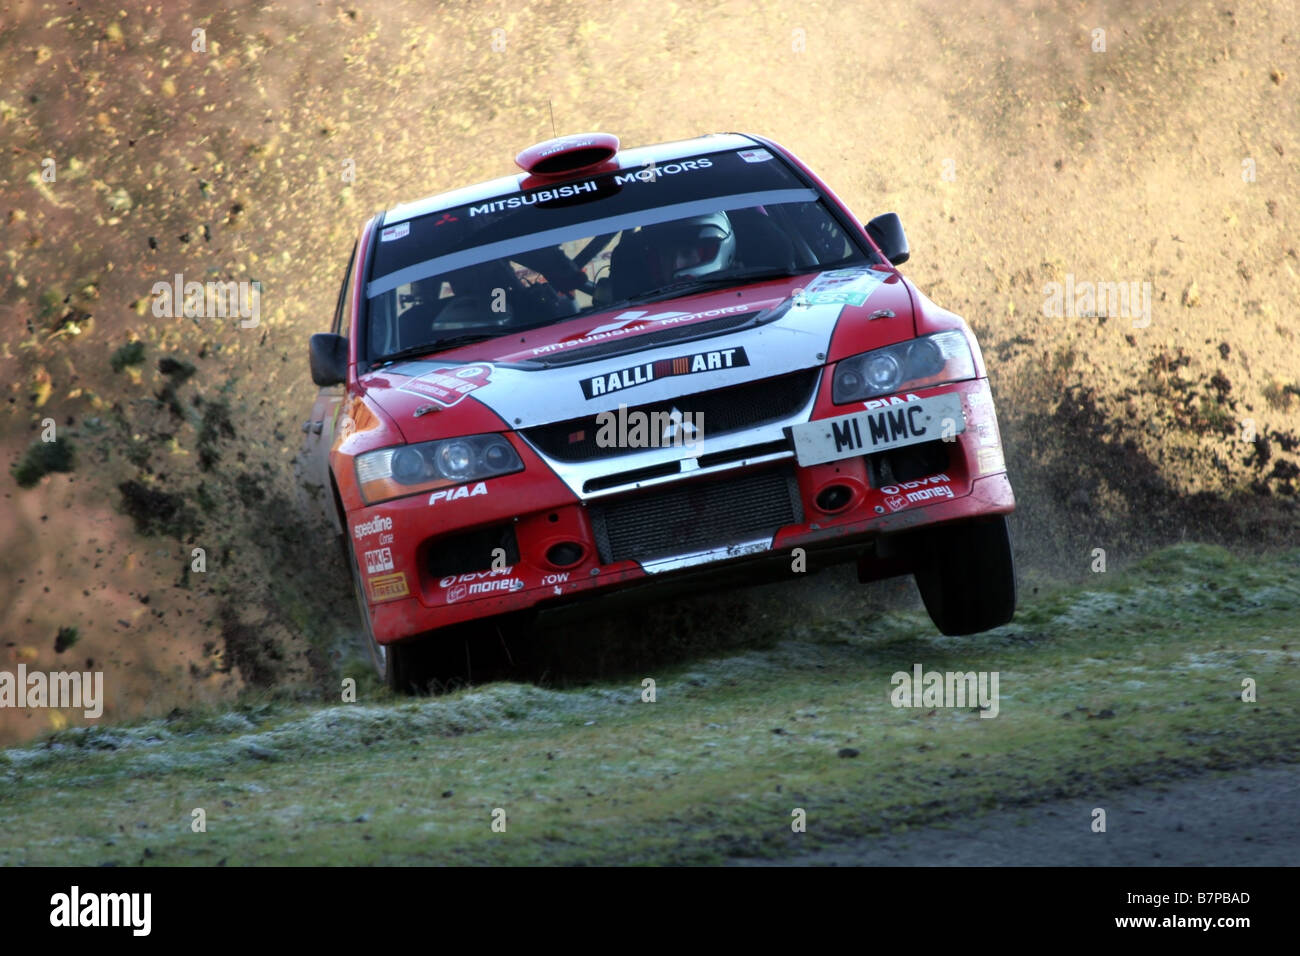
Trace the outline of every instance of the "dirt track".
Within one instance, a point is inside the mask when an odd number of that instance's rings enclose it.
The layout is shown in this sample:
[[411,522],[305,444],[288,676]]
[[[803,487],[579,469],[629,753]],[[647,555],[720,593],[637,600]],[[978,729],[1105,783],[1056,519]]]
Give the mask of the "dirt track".
[[[923,828],[904,834],[857,841],[828,851],[803,855],[779,861],[742,861],[740,865],[823,866],[1169,866],[1294,866],[1300,841],[1300,821],[1295,812],[1300,799],[1300,768],[1287,765],[1101,795],[1092,801],[1078,799],[997,812],[953,822],[951,826]],[[1106,832],[1092,832],[1094,808],[1106,809]]]
[[[118,13],[118,5],[61,6],[17,0],[0,11],[0,366],[10,392],[0,411],[0,448],[14,461],[51,417],[77,449],[77,466],[24,491],[9,483],[0,524],[0,575],[6,582],[0,662],[52,668],[72,659],[53,650],[59,628],[78,627],[77,657],[107,668],[114,695],[107,719],[232,695],[241,685],[324,687],[350,647],[347,599],[339,569],[320,561],[317,532],[294,519],[290,463],[313,391],[306,376],[304,339],[325,326],[354,230],[374,208],[509,172],[518,149],[558,131],[611,130],[633,145],[731,128],[766,133],[795,149],[863,216],[898,210],[913,242],[907,271],[934,300],[970,318],[990,363],[1020,508],[1015,528],[1025,579],[1084,574],[1100,546],[1116,568],[1159,542],[1200,537],[1251,547],[1295,539],[1300,450],[1300,351],[1296,327],[1300,7],[1266,2],[1066,5],[943,2],[634,4],[390,3],[382,17],[366,6],[167,3],[163,14]],[[257,329],[152,316],[151,286],[176,274],[262,281],[264,313]],[[1045,315],[1049,282],[1150,283],[1151,325],[1136,327],[1132,316]],[[2,715],[0,742],[47,731],[45,721]],[[141,363],[114,371],[108,358],[133,339],[145,344]],[[187,573],[194,546],[210,555],[204,578]],[[194,366],[193,375],[158,369],[160,357]],[[57,180],[41,180],[43,159],[55,160]]]

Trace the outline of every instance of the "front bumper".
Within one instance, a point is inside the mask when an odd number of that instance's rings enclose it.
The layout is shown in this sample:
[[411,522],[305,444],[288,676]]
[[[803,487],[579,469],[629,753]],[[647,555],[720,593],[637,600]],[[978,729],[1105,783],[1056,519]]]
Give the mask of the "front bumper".
[[[916,398],[955,392],[960,395],[966,429],[930,452],[943,454],[943,467],[899,481],[865,455],[800,468],[791,449],[760,441],[761,453],[595,495],[578,494],[571,476],[558,475],[521,440],[526,471],[487,482],[487,494],[431,505],[422,494],[360,510],[350,516],[350,525],[391,517],[393,567],[380,569],[378,594],[370,583],[372,623],[377,640],[388,643],[459,623],[512,613],[553,609],[644,590],[647,584],[723,581],[735,572],[757,567],[801,569],[794,549],[802,549],[806,567],[858,557],[881,576],[904,572],[876,542],[920,527],[1014,511],[1015,505],[986,378],[917,391]],[[556,544],[577,545],[582,557],[565,567],[554,562]],[[818,399],[810,417],[817,420],[847,411]],[[362,555],[374,542],[357,541],[359,562]],[[638,547],[654,552],[636,557]]]

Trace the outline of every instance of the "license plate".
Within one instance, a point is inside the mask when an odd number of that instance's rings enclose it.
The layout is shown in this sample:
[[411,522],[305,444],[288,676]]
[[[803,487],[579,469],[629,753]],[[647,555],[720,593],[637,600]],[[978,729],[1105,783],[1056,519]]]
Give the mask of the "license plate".
[[799,466],[808,466],[954,436],[964,431],[966,426],[959,393],[950,393],[937,396],[792,426],[790,430]]

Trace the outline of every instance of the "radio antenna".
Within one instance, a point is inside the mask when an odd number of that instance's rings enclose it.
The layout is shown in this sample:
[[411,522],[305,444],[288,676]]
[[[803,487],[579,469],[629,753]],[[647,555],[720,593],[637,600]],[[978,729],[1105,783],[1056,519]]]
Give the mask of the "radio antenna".
[[553,130],[553,136],[558,137],[558,133],[555,122],[554,117],[552,101],[548,97],[548,111],[549,109]]

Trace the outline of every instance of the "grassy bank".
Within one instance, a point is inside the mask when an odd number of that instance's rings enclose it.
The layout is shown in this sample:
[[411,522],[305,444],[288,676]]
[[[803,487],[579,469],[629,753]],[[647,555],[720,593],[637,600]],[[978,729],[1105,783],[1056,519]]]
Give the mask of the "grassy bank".
[[[1211,547],[1184,545],[1155,553],[1123,574],[1098,574],[1090,587],[1028,596],[1015,624],[972,638],[939,638],[921,613],[897,613],[804,628],[777,645],[654,675],[657,701],[643,703],[641,680],[558,690],[504,683],[413,702],[363,689],[361,703],[325,706],[267,703],[227,712],[190,713],[131,727],[65,731],[33,746],[0,752],[0,864],[498,863],[719,862],[733,856],[790,856],[854,835],[896,831],[949,817],[1057,797],[1094,795],[1100,804],[1114,787],[1295,756],[1300,718],[1300,550],[1249,561]],[[1001,699],[995,720],[968,709],[903,709],[890,706],[891,675],[919,663],[931,671],[999,671]],[[791,833],[792,809],[807,811],[807,833]],[[1258,703],[1241,701],[1242,679],[1256,681]],[[206,812],[207,832],[191,832],[193,809]],[[492,831],[493,809],[505,810],[506,832]]]

